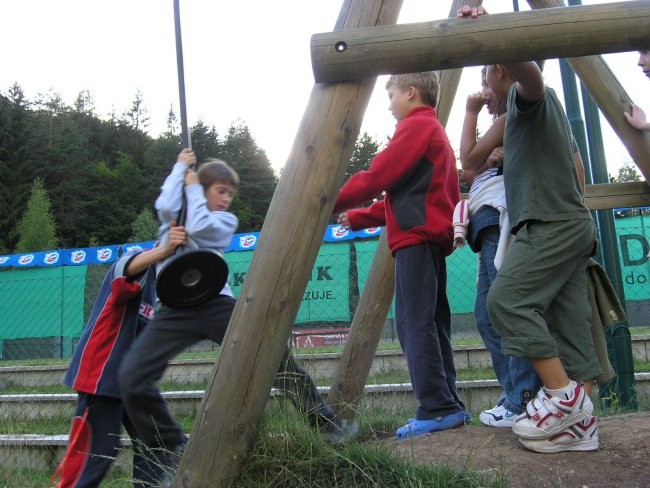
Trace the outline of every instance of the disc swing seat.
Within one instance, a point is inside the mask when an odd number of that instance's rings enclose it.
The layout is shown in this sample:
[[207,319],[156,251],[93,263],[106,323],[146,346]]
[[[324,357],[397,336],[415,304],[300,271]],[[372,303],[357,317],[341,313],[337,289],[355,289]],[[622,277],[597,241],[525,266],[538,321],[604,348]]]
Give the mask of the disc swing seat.
[[[222,254],[215,249],[188,249],[184,246],[177,248],[175,255],[167,260],[158,271],[156,282],[156,292],[159,299],[166,306],[177,308],[184,308],[197,306],[218,295],[226,284],[229,272],[228,266]],[[191,148],[191,144],[187,121],[186,108],[181,34],[180,25],[179,0],[174,0],[174,12],[176,47],[183,147]],[[184,225],[187,213],[187,198],[183,187],[183,201],[179,214],[178,225]]]
[[216,297],[226,284],[229,272],[227,264],[222,254],[214,249],[188,249],[184,247],[178,249],[176,255],[167,260],[161,267],[158,273],[156,283],[156,293],[161,302],[169,307],[182,308],[197,306],[212,298]]

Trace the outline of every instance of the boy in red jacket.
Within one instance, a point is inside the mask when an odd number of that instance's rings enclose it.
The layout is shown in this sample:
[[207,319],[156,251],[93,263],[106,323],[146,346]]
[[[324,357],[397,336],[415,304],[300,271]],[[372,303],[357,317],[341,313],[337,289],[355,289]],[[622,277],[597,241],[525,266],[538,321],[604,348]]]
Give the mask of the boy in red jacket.
[[[415,396],[420,403],[415,417],[395,432],[398,439],[454,428],[468,423],[471,419],[457,393],[455,368],[451,343],[451,314],[446,292],[446,256],[452,252],[453,238],[452,219],[454,208],[459,199],[459,185],[455,156],[443,127],[437,119],[436,110],[439,88],[437,73],[432,72],[391,75],[386,85],[390,102],[389,108],[398,122],[393,136],[388,145],[372,162],[368,170],[358,172],[341,188],[333,212],[339,213],[338,222],[345,227],[357,229],[386,225],[388,245],[396,261],[395,318],[398,337],[405,354]],[[354,206],[377,197],[384,191],[385,198],[374,203],[370,207],[350,210]]]

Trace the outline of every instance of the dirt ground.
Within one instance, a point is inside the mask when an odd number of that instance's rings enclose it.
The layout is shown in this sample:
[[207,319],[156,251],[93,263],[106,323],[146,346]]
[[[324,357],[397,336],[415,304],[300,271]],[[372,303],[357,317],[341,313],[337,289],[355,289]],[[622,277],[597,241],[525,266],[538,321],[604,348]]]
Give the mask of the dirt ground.
[[457,468],[466,468],[483,473],[487,476],[504,477],[512,488],[560,488],[592,488],[607,487],[644,488],[650,486],[650,412],[636,413],[600,418],[599,430],[600,448],[594,452],[569,452],[553,454],[541,454],[526,450],[517,440],[510,429],[491,428],[480,425],[472,425],[448,431],[426,435],[409,440],[399,441],[393,439],[385,441],[385,445],[406,458],[425,464],[443,464]]

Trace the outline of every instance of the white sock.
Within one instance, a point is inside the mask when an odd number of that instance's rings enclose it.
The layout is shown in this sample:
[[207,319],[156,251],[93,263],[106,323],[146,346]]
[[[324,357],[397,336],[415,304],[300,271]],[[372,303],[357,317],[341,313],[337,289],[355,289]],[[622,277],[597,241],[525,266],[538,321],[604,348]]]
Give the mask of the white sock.
[[551,389],[545,388],[546,392],[553,396],[568,399],[572,398],[573,394],[573,391],[576,386],[576,381],[571,380],[569,384],[563,388],[557,389]]

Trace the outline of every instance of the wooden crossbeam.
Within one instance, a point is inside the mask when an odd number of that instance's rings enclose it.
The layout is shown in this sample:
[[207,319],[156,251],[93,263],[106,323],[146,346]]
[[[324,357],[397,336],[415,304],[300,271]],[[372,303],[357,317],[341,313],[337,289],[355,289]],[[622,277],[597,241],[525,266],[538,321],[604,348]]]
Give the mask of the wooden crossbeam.
[[650,206],[650,185],[644,181],[639,182],[600,184],[587,185],[585,189],[585,205],[592,210],[613,209],[627,207],[633,207]]
[[315,82],[326,83],[354,80],[385,74],[403,73],[549,58],[572,57],[647,49],[650,45],[650,0],[638,0],[597,5],[568,7],[489,15],[473,20],[445,20],[364,28],[347,31],[314,34],[311,39],[311,56]]
[[[650,206],[650,185],[644,181],[636,182],[585,185],[585,205],[591,210],[599,210],[629,207],[637,207]],[[468,198],[468,193],[463,193],[460,198]]]

